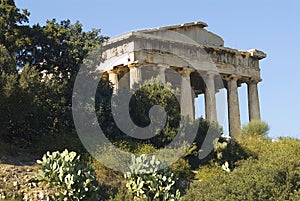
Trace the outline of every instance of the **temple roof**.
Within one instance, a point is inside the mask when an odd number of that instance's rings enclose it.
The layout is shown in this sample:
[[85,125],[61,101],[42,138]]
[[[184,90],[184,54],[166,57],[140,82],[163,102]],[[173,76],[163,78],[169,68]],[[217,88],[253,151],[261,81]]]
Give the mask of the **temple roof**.
[[186,40],[194,43],[198,43],[204,45],[214,46],[219,47],[223,47],[224,45],[224,40],[219,36],[205,29],[208,25],[206,23],[202,22],[192,22],[190,23],[186,23],[177,25],[167,26],[166,26],[155,28],[139,30],[120,35],[120,36],[112,38],[109,40],[109,44],[111,42],[119,41],[131,35],[139,35],[139,33],[143,33],[156,36],[167,38],[171,39],[176,40],[178,36],[182,39],[180,39],[181,41],[184,36]]

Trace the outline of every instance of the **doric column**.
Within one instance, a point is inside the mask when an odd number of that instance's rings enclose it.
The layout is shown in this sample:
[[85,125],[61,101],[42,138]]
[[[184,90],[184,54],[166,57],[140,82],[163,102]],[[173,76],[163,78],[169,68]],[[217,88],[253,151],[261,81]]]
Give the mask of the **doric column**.
[[216,105],[215,88],[215,84],[214,80],[215,74],[211,73],[207,73],[204,79],[206,85],[205,92],[205,110],[206,120],[210,121],[211,122],[217,122],[217,112]]
[[241,126],[240,119],[239,101],[238,94],[238,89],[237,82],[238,78],[236,77],[232,77],[228,79],[227,80],[227,90],[228,108],[229,128],[230,136],[235,139],[239,137],[240,133]]
[[181,73],[181,94],[180,101],[181,111],[181,115],[188,117],[193,120],[195,119],[194,108],[194,97],[192,91],[190,79],[191,70],[183,70],[179,73]]
[[261,119],[260,114],[259,95],[258,97],[258,86],[257,88],[258,81],[254,80],[251,80],[247,82],[248,88],[248,102],[249,116],[249,120],[259,120]]
[[118,76],[116,72],[112,70],[110,71],[108,71],[109,79],[109,80],[114,86],[113,85],[114,89],[113,92],[116,93],[118,89],[119,85],[118,87]]
[[162,83],[166,83],[166,77],[165,73],[166,69],[170,66],[163,64],[158,64],[157,66],[159,74],[158,75],[158,76],[162,82]]
[[140,82],[141,80],[142,82],[142,78],[141,69],[135,66],[135,65],[131,65],[129,66],[130,72],[130,89],[132,89],[134,85]]

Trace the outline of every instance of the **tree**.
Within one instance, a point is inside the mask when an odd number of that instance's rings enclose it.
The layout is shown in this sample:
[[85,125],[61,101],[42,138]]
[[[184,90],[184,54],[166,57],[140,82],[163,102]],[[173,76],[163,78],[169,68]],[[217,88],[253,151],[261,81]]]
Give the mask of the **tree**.
[[31,36],[30,41],[26,44],[23,47],[17,55],[17,61],[19,66],[23,66],[27,63],[31,66],[36,66],[41,71],[46,70],[50,73],[60,74],[60,77],[71,79],[70,77],[76,76],[83,59],[87,57],[91,50],[92,50],[101,44],[107,37],[99,36],[100,30],[96,29],[88,32],[84,32],[81,24],[78,22],[71,24],[70,20],[66,20],[58,22],[55,19],[47,21],[45,26],[41,26],[38,24],[34,25],[26,35]]
[[[15,55],[22,44],[22,41],[27,40],[27,38],[22,38],[23,30],[29,27],[21,24],[29,22],[28,21],[29,12],[25,9],[22,10],[22,13],[15,5],[14,0],[1,0],[0,3],[0,56],[2,57],[0,61],[0,72],[3,71],[8,72],[12,72],[16,71],[15,59]],[[5,60],[10,62],[2,62],[3,58],[7,58]]]
[[74,25],[68,20],[58,22],[54,19],[46,22],[46,25],[42,26],[38,24],[32,26],[26,25],[28,21],[29,12],[25,9],[21,11],[15,4],[13,0],[0,0],[0,106],[0,135],[11,140],[19,138],[28,140],[32,140],[32,136],[40,136],[41,134],[62,132],[67,133],[71,133],[73,128],[71,109],[71,103],[73,84],[80,66],[91,51],[108,38],[100,35],[100,30],[84,31],[81,24],[77,21]]

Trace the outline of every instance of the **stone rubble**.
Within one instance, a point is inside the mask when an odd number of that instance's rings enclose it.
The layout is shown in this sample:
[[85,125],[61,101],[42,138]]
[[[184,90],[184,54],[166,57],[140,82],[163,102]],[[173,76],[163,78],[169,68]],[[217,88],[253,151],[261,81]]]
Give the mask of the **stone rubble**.
[[37,166],[20,166],[1,164],[0,167],[0,199],[6,199],[10,198],[19,200],[28,201],[48,201],[55,200],[53,195],[56,191],[54,189],[50,189],[35,181],[35,175],[37,171]]

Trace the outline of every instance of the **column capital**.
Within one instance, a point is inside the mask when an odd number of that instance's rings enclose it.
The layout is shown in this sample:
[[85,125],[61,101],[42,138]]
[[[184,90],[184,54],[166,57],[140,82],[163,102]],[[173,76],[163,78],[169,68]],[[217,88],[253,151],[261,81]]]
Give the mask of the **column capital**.
[[139,66],[135,63],[130,63],[132,64],[128,64],[128,68],[130,69],[138,67]]
[[166,69],[170,67],[170,65],[162,63],[158,63],[160,64],[156,64],[156,67],[162,69]]
[[251,78],[245,81],[247,84],[257,84],[263,80],[260,78]]
[[207,72],[203,75],[204,77],[202,78],[213,78],[219,74],[216,72],[210,71],[212,72],[209,71]]
[[242,76],[234,75],[229,75],[231,76],[226,76],[225,78],[225,75],[222,79],[226,81],[233,81],[231,80],[236,81],[237,81],[242,78],[240,77]]
[[117,70],[115,69],[111,69],[106,72],[109,74],[117,74]]
[[193,71],[194,73],[194,69],[184,68],[184,69],[177,71],[182,75],[190,75]]
[[166,64],[154,64],[153,67],[153,69],[158,70],[161,72],[165,72],[167,68],[171,67],[170,66]]

